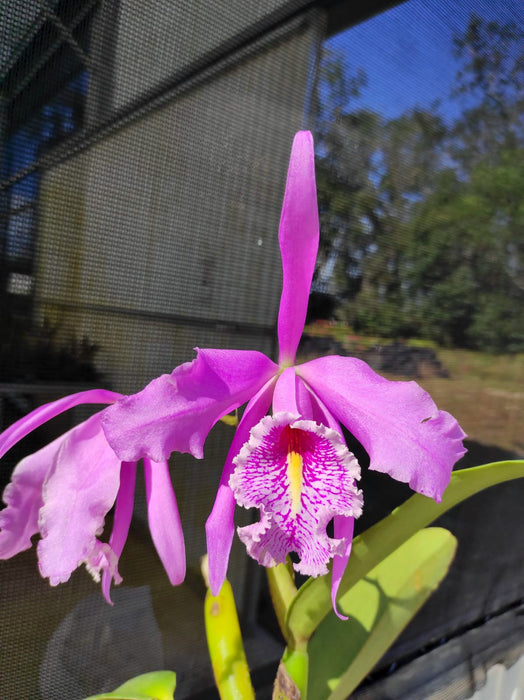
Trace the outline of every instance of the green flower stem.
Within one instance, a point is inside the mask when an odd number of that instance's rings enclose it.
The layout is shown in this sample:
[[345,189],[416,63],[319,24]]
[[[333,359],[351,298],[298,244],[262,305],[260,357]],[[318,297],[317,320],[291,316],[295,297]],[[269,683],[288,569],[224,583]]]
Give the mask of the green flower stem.
[[[493,463],[454,472],[440,504],[427,497],[416,494],[396,509],[388,516],[354,539],[350,561],[340,585],[339,592],[340,597],[380,562],[418,531],[426,526],[454,506],[476,493],[494,485],[517,478],[524,477],[524,460],[516,460]],[[304,649],[317,627],[331,609],[330,588],[331,576],[323,576],[316,579],[310,579],[302,586],[289,607],[286,621],[290,636],[288,646],[295,649]]]
[[206,596],[204,610],[207,642],[216,684],[221,700],[254,700],[255,696],[251,681],[243,644],[237,613],[232,590],[230,583],[226,579],[217,597],[213,596],[208,589]]
[[303,651],[291,650],[286,648],[279,667],[275,683],[273,694],[273,700],[307,700],[308,668],[309,663],[307,651]]
[[291,564],[278,564],[277,566],[266,569],[270,593],[277,620],[286,642],[289,640],[289,631],[286,622],[286,616],[289,607],[294,598],[297,593],[297,589],[294,582]]

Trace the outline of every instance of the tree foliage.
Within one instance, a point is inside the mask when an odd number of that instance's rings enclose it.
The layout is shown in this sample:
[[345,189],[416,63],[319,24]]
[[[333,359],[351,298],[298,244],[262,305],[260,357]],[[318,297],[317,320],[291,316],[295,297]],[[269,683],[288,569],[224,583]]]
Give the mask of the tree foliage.
[[522,121],[524,74],[519,29],[513,25],[486,21],[473,15],[463,35],[454,38],[455,57],[461,63],[452,93],[463,105],[461,116],[452,123],[442,118],[436,104],[430,110],[416,107],[394,119],[388,119],[368,109],[351,107],[367,82],[362,70],[350,76],[341,56],[327,51],[322,62],[317,108],[318,180],[322,241],[314,289],[336,299],[336,313],[357,331],[386,336],[420,336],[446,344],[502,351],[524,349],[524,268],[523,251],[524,131]]
[[412,220],[410,242],[406,252],[408,266],[406,277],[413,313],[417,315],[420,334],[448,345],[470,346],[500,351],[524,348],[524,274],[523,243],[524,203],[521,196],[524,191],[524,149],[500,153],[498,166],[483,160],[473,167],[467,180],[461,182],[453,171],[442,172],[437,190],[417,210]]

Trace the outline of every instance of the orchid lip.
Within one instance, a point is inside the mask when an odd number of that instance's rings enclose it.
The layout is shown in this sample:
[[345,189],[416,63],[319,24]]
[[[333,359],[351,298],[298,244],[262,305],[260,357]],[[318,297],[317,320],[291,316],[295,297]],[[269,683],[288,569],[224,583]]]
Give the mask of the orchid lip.
[[327,572],[327,561],[342,550],[343,541],[327,537],[326,526],[335,515],[359,517],[362,509],[362,497],[354,482],[361,476],[358,463],[336,431],[312,421],[300,419],[285,411],[263,418],[252,430],[250,438],[233,461],[236,467],[230,479],[230,484],[238,504],[246,508],[257,507],[261,513],[260,522],[239,529],[239,536],[246,545],[249,554],[267,567],[284,562],[289,551],[297,552],[301,561],[294,568],[307,575],[316,576]]

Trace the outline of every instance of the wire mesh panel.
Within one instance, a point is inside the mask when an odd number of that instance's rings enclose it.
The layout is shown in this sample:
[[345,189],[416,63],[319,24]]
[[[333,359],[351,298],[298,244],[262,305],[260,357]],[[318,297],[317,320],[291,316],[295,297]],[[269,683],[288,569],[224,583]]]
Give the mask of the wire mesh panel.
[[[492,5],[481,0],[354,3],[270,0],[251,2],[139,2],[135,0],[7,0],[0,11],[1,130],[0,243],[0,416],[3,428],[39,404],[97,385],[132,394],[158,375],[194,358],[194,347],[257,349],[273,357],[281,277],[277,232],[292,134],[305,127],[314,129],[322,242],[300,359],[329,353],[357,355],[392,378],[417,379],[470,433],[470,453],[462,465],[522,455],[523,304],[522,229],[522,8],[513,0]],[[178,454],[170,464],[185,535],[188,570],[184,585],[171,587],[149,537],[143,477],[140,472],[131,532],[118,567],[125,582],[114,590],[111,609],[83,567],[64,586],[52,587],[38,575],[34,549],[1,563],[2,610],[0,696],[8,698],[73,700],[111,689],[133,675],[166,667],[178,672],[177,698],[214,697],[202,618],[203,585],[199,561],[205,550],[204,522],[210,512],[233,430],[219,423],[207,440],[204,461]],[[401,666],[442,640],[457,639],[490,616],[516,609],[522,596],[522,528],[517,528],[523,489],[511,484],[471,502],[444,523],[466,542],[446,584],[378,669],[378,681],[363,690],[363,697],[424,697],[435,689],[420,676],[385,678],[388,666]],[[261,590],[260,572],[235,540],[228,572],[247,632],[247,655],[256,678],[275,666],[282,643]],[[18,461],[92,413],[77,407],[34,432],[1,459],[2,487]],[[376,521],[410,493],[408,488],[364,469],[365,508],[360,529]],[[349,442],[365,468],[367,456],[355,441]],[[485,563],[486,541],[493,552],[491,573]],[[237,513],[237,524],[251,522],[252,513]],[[514,532],[512,543],[503,542],[510,522]]]
[[[315,320],[302,344],[305,354],[345,351],[359,356],[378,370],[399,378],[416,378],[442,408],[456,415],[469,436],[469,452],[457,467],[522,456],[524,301],[522,244],[523,126],[523,5],[511,1],[494,4],[470,1],[436,3],[412,0],[340,32],[332,16],[328,26],[332,34],[324,43],[317,90],[316,135],[322,241],[310,313]],[[520,620],[524,573],[522,566],[522,484],[518,481],[482,493],[445,516],[441,523],[460,540],[455,562],[440,588],[378,666],[375,683],[362,690],[362,697],[445,698],[467,697],[473,691],[478,667],[504,658],[511,662],[523,652]],[[366,472],[362,481],[366,507],[357,527],[367,528],[410,494],[382,476]],[[339,23],[344,17],[343,7],[336,13]]]
[[[277,235],[287,160],[293,133],[304,124],[319,38],[317,17],[298,13],[302,3],[269,2],[228,4],[68,2],[6,5],[1,27],[6,37],[3,59],[2,311],[10,338],[3,375],[3,418],[5,425],[35,405],[97,382],[123,392],[134,392],[154,377],[194,357],[194,347],[251,348],[272,354],[281,275]],[[178,669],[180,698],[211,685],[201,613],[204,588],[200,573],[200,558],[205,552],[204,523],[213,503],[232,430],[221,424],[207,443],[204,463],[180,455],[172,469],[186,540],[188,572],[185,585],[174,591],[150,546],[143,483],[138,484],[133,528],[120,567],[125,583],[115,594],[116,606],[110,610],[85,572],[77,572],[69,584],[54,590],[39,580],[33,551],[9,562],[2,571],[3,599],[9,613],[3,617],[3,692],[10,697],[77,698],[114,687],[133,674],[165,667]],[[246,619],[254,618],[256,581],[248,586],[245,555],[236,543],[228,572]],[[255,666],[277,659],[279,644],[264,637],[251,643]],[[80,408],[25,447],[28,452],[90,413]],[[36,351],[10,371],[6,361],[30,345]],[[21,453],[14,451],[3,463],[3,483]],[[67,378],[62,373],[67,362],[72,368]]]

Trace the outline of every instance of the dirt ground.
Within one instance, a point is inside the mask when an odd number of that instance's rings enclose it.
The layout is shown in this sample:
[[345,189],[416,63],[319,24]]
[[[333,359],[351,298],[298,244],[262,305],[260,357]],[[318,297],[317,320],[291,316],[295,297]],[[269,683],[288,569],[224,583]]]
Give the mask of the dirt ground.
[[[483,445],[497,447],[510,452],[519,457],[524,457],[524,354],[496,355],[468,350],[440,348],[429,342],[413,340],[404,342],[407,347],[432,348],[447,377],[439,377],[432,367],[418,366],[418,376],[414,377],[431,395],[440,409],[449,411],[455,416],[471,440]],[[365,353],[380,345],[384,346],[390,344],[391,340],[352,335],[347,327],[318,322],[305,328],[307,334],[328,344],[317,354],[337,354],[341,352],[359,356],[369,362]],[[411,377],[389,374],[376,370],[392,379],[406,380]],[[313,359],[310,354],[306,354],[301,360]]]
[[521,457],[524,457],[524,355],[506,356],[494,356],[469,351],[441,349],[437,351],[440,359],[449,372],[449,379],[427,378],[419,380],[420,384],[430,393],[439,407],[452,413],[457,419],[471,440],[487,445],[494,445],[512,452]]

